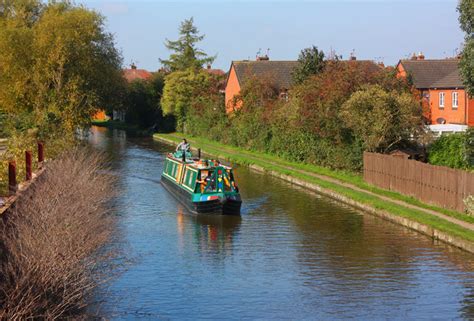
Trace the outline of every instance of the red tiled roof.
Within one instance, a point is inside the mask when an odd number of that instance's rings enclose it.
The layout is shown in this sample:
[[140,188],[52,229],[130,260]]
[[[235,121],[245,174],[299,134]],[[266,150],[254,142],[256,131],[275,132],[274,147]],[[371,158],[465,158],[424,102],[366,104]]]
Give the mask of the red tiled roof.
[[142,69],[137,69],[131,68],[133,69],[125,69],[123,70],[123,74],[125,78],[128,82],[131,82],[138,79],[139,80],[147,80],[151,78],[152,77],[152,73],[146,70]]

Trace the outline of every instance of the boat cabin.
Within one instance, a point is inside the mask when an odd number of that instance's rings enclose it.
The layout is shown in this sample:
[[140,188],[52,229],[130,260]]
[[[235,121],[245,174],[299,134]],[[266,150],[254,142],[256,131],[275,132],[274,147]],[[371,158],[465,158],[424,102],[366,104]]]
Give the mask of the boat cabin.
[[181,186],[192,193],[208,194],[219,193],[227,193],[238,192],[238,188],[235,184],[232,168],[224,165],[214,160],[203,160],[192,158],[186,158],[183,162],[183,159],[170,154],[166,159],[164,164],[163,175],[175,183]]

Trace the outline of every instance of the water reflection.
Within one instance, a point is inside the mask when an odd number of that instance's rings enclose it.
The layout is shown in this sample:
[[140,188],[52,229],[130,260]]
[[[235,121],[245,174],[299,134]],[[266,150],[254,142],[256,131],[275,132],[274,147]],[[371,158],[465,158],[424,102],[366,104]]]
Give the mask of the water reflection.
[[[196,247],[197,252],[203,257],[217,261],[222,261],[227,257],[232,255],[233,249],[233,243],[234,239],[238,233],[242,218],[238,216],[206,215],[195,215],[187,212],[182,205],[178,205],[177,222],[179,239],[181,248],[190,245],[185,244],[185,234],[188,233],[192,234],[194,238],[193,243]],[[190,231],[186,231],[187,227]]]
[[133,320],[137,318],[193,320],[198,319],[332,319],[353,318],[366,320],[395,319],[474,319],[474,263],[473,256],[409,230],[355,210],[317,194],[311,193],[266,175],[253,172],[244,167],[237,168],[235,173],[243,198],[242,217],[202,216],[191,215],[159,184],[164,156],[172,147],[144,139],[129,138],[121,131],[97,131],[91,139],[91,144],[105,151],[111,158],[113,168],[120,178],[119,184],[124,191],[118,210],[123,241],[136,263],[113,284],[106,295],[102,296],[104,314],[110,318]]

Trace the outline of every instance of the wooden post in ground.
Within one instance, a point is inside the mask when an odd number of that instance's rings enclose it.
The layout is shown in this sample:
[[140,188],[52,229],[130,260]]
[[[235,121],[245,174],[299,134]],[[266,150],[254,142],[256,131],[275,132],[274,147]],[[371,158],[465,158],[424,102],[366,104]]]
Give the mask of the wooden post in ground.
[[25,155],[26,173],[26,180],[28,181],[32,179],[32,152],[30,151],[25,151]]
[[16,193],[17,189],[16,169],[16,162],[14,161],[10,161],[8,164],[8,170],[9,184],[8,189],[9,187],[9,193],[12,194]]
[[38,145],[38,166],[41,167],[42,167],[44,160],[44,143],[42,142],[38,142],[37,147]]

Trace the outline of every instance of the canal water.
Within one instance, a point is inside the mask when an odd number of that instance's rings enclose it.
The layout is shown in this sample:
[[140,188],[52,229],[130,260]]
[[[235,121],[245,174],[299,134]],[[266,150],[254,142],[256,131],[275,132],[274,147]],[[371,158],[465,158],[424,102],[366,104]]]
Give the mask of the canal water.
[[93,128],[90,143],[110,156],[112,169],[119,177],[117,188],[121,193],[117,210],[119,226],[114,246],[123,250],[125,269],[106,287],[99,289],[97,297],[101,314],[112,320],[196,320],[205,319],[228,320],[324,320],[343,319],[372,320],[445,320],[474,318],[474,256],[399,226],[361,212],[318,194],[308,192],[278,179],[251,171],[244,167],[237,167],[235,175],[244,201],[241,217],[215,217],[190,215],[159,183],[165,154],[173,148],[150,139],[126,137],[125,132]]

